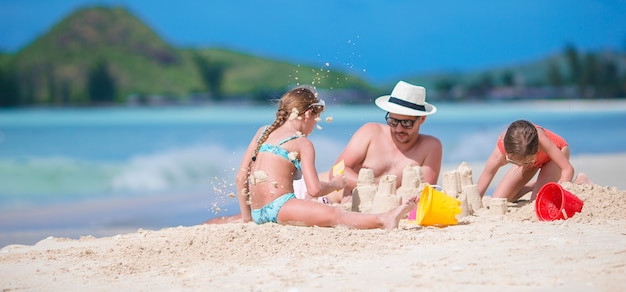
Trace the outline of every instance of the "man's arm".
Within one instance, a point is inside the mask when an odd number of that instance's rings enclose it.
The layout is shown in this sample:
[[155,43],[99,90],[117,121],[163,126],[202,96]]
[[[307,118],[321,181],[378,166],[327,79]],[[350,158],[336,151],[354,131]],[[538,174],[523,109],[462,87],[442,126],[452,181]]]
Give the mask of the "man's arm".
[[438,179],[440,173],[442,160],[442,145],[439,139],[428,135],[429,139],[424,150],[427,154],[421,167],[423,177],[423,181],[432,185],[437,185]]
[[[342,152],[337,159],[335,163],[337,163],[343,160],[345,165],[344,172],[346,180],[345,188],[351,193],[356,186],[358,178],[358,173],[362,166],[368,151],[372,135],[377,131],[375,123],[367,123],[359,128],[352,137]],[[332,170],[329,173],[329,180],[332,176]]]

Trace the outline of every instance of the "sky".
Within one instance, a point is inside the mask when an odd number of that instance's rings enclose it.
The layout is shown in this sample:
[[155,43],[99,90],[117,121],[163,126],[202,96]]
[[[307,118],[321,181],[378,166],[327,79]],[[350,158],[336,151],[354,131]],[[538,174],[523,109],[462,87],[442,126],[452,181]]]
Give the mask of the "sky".
[[237,0],[219,1],[197,0],[170,1],[160,0],[0,0],[0,51],[16,52],[47,32],[52,26],[79,8],[101,5],[124,7],[145,23],[170,44],[179,47],[218,47],[325,69],[338,69],[362,76],[372,82],[390,82],[403,76],[448,71],[466,71],[531,62],[562,51],[566,44],[571,44],[580,50],[626,50],[626,0],[486,0],[482,1],[422,0],[327,0],[309,1],[287,0]]

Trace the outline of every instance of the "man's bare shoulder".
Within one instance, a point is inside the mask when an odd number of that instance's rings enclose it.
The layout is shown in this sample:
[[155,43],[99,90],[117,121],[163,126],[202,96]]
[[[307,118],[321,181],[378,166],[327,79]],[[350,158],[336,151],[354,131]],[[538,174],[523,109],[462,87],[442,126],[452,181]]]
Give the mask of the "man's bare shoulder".
[[420,141],[421,139],[422,143],[432,145],[438,147],[442,147],[442,143],[441,143],[440,139],[434,136],[425,134],[420,134]]
[[376,134],[384,130],[386,126],[382,124],[373,122],[368,122],[360,127],[357,131],[357,133],[364,134]]
[[360,127],[353,135],[351,139],[351,143],[357,143],[362,145],[366,145],[375,141],[379,139],[384,130],[384,125],[372,122],[368,122]]
[[436,137],[432,135],[424,134],[420,134],[420,138],[427,140],[429,140],[435,142],[440,142],[439,138]]

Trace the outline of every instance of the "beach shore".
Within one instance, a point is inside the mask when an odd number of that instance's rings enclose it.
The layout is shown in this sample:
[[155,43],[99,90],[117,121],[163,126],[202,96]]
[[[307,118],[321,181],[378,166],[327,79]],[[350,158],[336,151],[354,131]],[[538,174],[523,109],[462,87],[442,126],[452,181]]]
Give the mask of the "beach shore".
[[[519,290],[569,290],[620,291],[626,287],[626,188],[621,173],[626,161],[626,154],[575,157],[571,160],[578,172],[585,172],[595,184],[588,185],[562,184],[565,188],[584,201],[582,212],[566,220],[543,222],[538,220],[533,205],[527,202],[510,203],[506,215],[492,215],[485,207],[474,215],[461,218],[458,225],[443,227],[421,227],[404,219],[397,230],[353,230],[345,228],[326,228],[244,224],[180,226],[155,230],[141,229],[137,230],[115,229],[97,233],[89,229],[78,230],[81,236],[69,238],[60,237],[49,230],[31,231],[43,236],[51,236],[31,245],[11,244],[0,249],[1,289],[7,290],[45,291],[68,290],[200,290],[215,289],[267,291],[361,290],[457,290],[476,291],[508,289]],[[476,180],[483,166],[469,162]],[[456,169],[457,165],[443,166],[442,171]]]

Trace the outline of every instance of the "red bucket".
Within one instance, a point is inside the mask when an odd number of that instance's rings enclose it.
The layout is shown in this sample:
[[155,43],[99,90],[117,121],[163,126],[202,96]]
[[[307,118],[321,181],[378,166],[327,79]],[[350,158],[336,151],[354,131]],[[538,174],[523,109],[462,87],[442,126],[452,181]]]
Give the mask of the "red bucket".
[[553,182],[551,182],[544,185],[539,191],[535,203],[535,211],[540,221],[546,221],[563,220],[573,217],[577,212],[581,212],[583,205],[583,201],[573,194],[566,190],[559,184],[554,182]]

